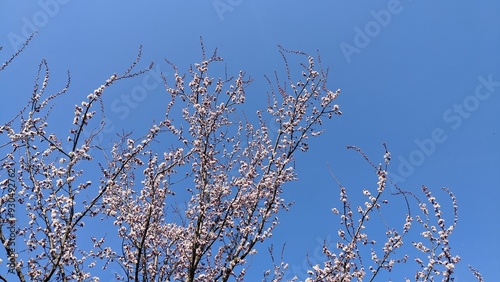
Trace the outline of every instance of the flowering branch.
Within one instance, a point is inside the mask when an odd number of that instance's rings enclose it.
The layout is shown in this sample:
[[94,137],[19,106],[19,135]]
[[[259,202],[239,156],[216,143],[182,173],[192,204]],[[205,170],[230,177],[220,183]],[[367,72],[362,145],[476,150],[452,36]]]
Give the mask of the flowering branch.
[[[364,251],[362,247],[366,245],[376,245],[377,241],[369,239],[365,223],[370,220],[370,214],[376,210],[381,213],[382,205],[389,202],[382,198],[387,185],[388,166],[392,156],[385,146],[384,163],[377,166],[371,162],[361,149],[353,146],[347,147],[356,151],[375,169],[378,179],[375,196],[367,189],[363,189],[363,194],[368,198],[363,207],[358,205],[357,210],[359,215],[357,220],[350,203],[346,188],[340,184],[336,177],[331,173],[340,188],[340,199],[343,209],[342,213],[336,208],[331,209],[335,214],[340,215],[343,228],[338,231],[340,239],[336,245],[338,252],[334,252],[325,244],[322,250],[327,259],[322,267],[315,264],[309,272],[310,277],[305,281],[351,281],[355,279],[362,282],[364,277],[372,282],[384,270],[391,271],[396,263],[406,263],[409,257],[408,253],[400,258],[394,259],[395,252],[403,246],[405,235],[409,234],[414,218],[411,213],[407,194],[415,198],[425,219],[419,215],[415,216],[416,221],[426,230],[420,235],[429,240],[429,247],[421,242],[411,242],[414,247],[427,255],[426,263],[418,256],[414,258],[420,267],[415,276],[415,281],[433,281],[438,276],[443,276],[442,281],[451,281],[455,266],[460,260],[459,256],[453,256],[450,251],[449,242],[449,237],[456,226],[458,218],[458,207],[456,198],[448,188],[442,188],[452,198],[453,210],[453,221],[450,226],[446,226],[441,206],[427,187],[423,186],[422,189],[427,199],[432,205],[437,226],[431,224],[431,218],[427,205],[419,200],[413,193],[404,191],[397,187],[399,192],[392,195],[403,195],[407,208],[406,219],[400,232],[388,226],[386,233],[387,239],[382,248],[383,255],[379,256],[375,250],[371,249],[371,259],[374,265],[367,267],[372,276],[367,277],[367,272],[363,262]],[[478,271],[472,268],[471,270],[479,281],[482,279]],[[407,277],[405,281],[410,281]]]
[[[0,147],[5,148],[9,146],[13,149],[2,160],[2,167],[7,170],[18,166],[17,179],[21,189],[16,194],[4,194],[0,200],[3,214],[10,198],[15,197],[17,202],[25,205],[29,215],[26,222],[22,221],[22,225],[14,230],[16,236],[6,239],[2,232],[0,237],[12,265],[20,281],[25,281],[27,275],[31,281],[50,281],[55,277],[62,281],[86,279],[91,275],[82,268],[85,258],[76,254],[81,251],[77,244],[77,231],[84,227],[84,220],[105,192],[106,186],[93,197],[88,205],[82,195],[90,196],[89,188],[93,181],[77,181],[83,177],[83,170],[76,170],[77,166],[84,161],[91,161],[95,158],[90,154],[91,144],[95,134],[81,141],[82,133],[93,118],[96,112],[91,109],[95,101],[100,101],[104,90],[120,79],[134,77],[147,71],[149,69],[131,73],[140,58],[140,51],[137,59],[122,76],[112,75],[105,83],[87,96],[87,100],[75,106],[73,125],[66,143],[54,133],[48,133],[49,118],[54,106],[51,102],[68,90],[70,82],[69,73],[67,86],[54,94],[46,95],[50,74],[48,63],[44,60],[40,63],[31,100],[15,118],[0,127],[0,133],[6,133],[9,140]],[[25,243],[25,249],[19,249],[14,253],[12,247],[17,236],[23,238]],[[3,191],[8,190],[5,180],[2,184]],[[18,255],[23,252],[28,254],[23,258]],[[38,82],[43,75],[41,87]],[[14,129],[17,122],[19,130]]]
[[[27,38],[19,50],[16,51],[8,60],[4,62],[0,68],[0,71],[4,70],[13,60],[21,54],[31,41],[38,32],[36,31],[35,31]],[[2,47],[0,47],[0,50],[2,50]]]
[[[174,72],[172,76],[162,75],[169,100],[165,107],[164,117],[147,128],[139,137],[125,131],[114,140],[109,151],[95,144],[95,138],[105,127],[103,93],[119,80],[133,78],[148,72],[152,66],[136,71],[142,52],[140,48],[136,59],[122,75],[113,74],[75,106],[69,132],[51,127],[56,98],[68,92],[71,80],[69,73],[66,86],[49,95],[50,72],[47,61],[41,60],[30,100],[17,116],[0,127],[1,149],[7,151],[0,164],[7,173],[0,180],[0,240],[9,262],[9,271],[21,281],[98,281],[99,277],[92,273],[95,268],[107,269],[113,263],[124,271],[114,275],[117,281],[243,281],[249,269],[251,256],[257,253],[258,245],[270,238],[279,221],[277,215],[291,206],[282,197],[284,185],[297,179],[294,164],[295,153],[308,151],[310,138],[321,135],[324,120],[343,113],[335,102],[341,92],[327,87],[328,70],[322,69],[319,55],[316,59],[306,53],[279,48],[285,67],[285,80],[275,71],[274,79],[264,76],[270,86],[267,110],[246,116],[240,109],[246,100],[247,87],[252,81],[242,70],[229,77],[226,68],[222,76],[217,67],[223,60],[215,51],[208,57],[201,41],[201,61],[190,66],[184,73],[174,63],[164,59]],[[396,187],[406,203],[407,212],[401,227],[397,229],[386,225],[385,241],[380,247],[366,229],[374,212],[381,213],[387,203],[388,168],[391,156],[385,145],[383,163],[376,165],[356,146],[347,147],[358,152],[374,170],[377,180],[373,188],[361,191],[366,200],[354,209],[345,187],[332,175],[340,189],[341,208],[331,210],[342,219],[334,252],[326,242],[322,248],[327,260],[321,265],[312,266],[307,281],[374,281],[384,270],[390,272],[397,263],[406,263],[410,255],[395,257],[415,221],[425,229],[421,234],[427,243],[411,242],[415,248],[426,255],[426,260],[414,258],[419,267],[414,281],[429,281],[440,275],[449,282],[461,257],[450,254],[449,238],[458,223],[457,200],[450,190],[444,189],[452,200],[453,220],[448,226],[440,204],[427,187],[421,188],[433,211],[413,194]],[[264,279],[283,281],[288,266],[285,262],[276,260],[270,247],[273,268],[264,273]],[[417,200],[422,215],[412,215],[408,194]],[[3,64],[0,71],[4,70],[31,41],[33,34],[16,54]],[[103,235],[88,226],[95,223],[110,226]],[[27,210],[27,218],[16,218],[16,203]],[[277,132],[271,132],[266,122],[269,116],[277,125]],[[297,66],[288,63],[291,56],[301,61]],[[478,271],[469,267],[477,279],[483,281]],[[16,239],[23,239],[22,245],[16,245]]]
[[[306,150],[308,136],[320,135],[312,128],[321,125],[321,118],[341,113],[337,105],[332,105],[339,92],[329,91],[326,87],[326,77],[324,72],[315,70],[314,59],[305,53],[291,52],[307,59],[306,72],[299,81],[287,81],[292,89],[290,94],[278,84],[279,98],[271,87],[270,95],[274,102],[267,109],[279,125],[277,137],[271,138],[261,110],[257,112],[258,127],[239,119],[237,108],[245,102],[246,86],[251,82],[241,70],[235,77],[216,78],[210,74],[216,63],[222,61],[216,51],[208,58],[202,43],[202,61],[190,67],[187,75],[181,75],[179,68],[169,61],[165,60],[174,70],[173,85],[164,75],[165,87],[171,98],[166,108],[165,119],[151,128],[164,140],[179,141],[161,156],[152,150],[144,151],[142,146],[151,142],[154,138],[146,138],[137,145],[135,140],[129,139],[116,143],[108,166],[112,168],[135,147],[143,155],[120,176],[119,180],[106,196],[104,209],[107,215],[115,218],[114,224],[118,227],[118,234],[124,241],[122,254],[116,256],[126,270],[128,277],[123,279],[170,281],[197,281],[201,280],[228,281],[231,277],[241,281],[246,273],[247,256],[256,254],[255,246],[270,237],[274,228],[278,223],[276,214],[287,206],[281,196],[283,184],[297,179],[291,163],[297,148]],[[185,206],[176,205],[170,209],[167,200],[174,201],[175,197],[187,197],[177,185],[184,182],[188,196]],[[144,177],[139,186],[134,170],[141,170]],[[281,49],[288,74],[290,70],[284,54],[288,51]],[[128,147],[121,151],[117,149],[126,143]],[[182,115],[182,122],[174,120]],[[181,171],[186,177],[178,177]]]

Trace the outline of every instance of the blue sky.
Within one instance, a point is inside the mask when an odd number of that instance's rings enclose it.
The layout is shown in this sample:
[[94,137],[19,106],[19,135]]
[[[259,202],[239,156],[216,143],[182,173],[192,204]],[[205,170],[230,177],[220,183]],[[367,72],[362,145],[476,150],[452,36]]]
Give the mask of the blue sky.
[[[419,192],[421,185],[428,185],[445,204],[448,199],[439,189],[448,186],[457,196],[459,203],[459,224],[452,238],[452,250],[463,257],[457,271],[457,281],[471,281],[472,275],[468,273],[467,264],[472,264],[482,272],[487,282],[500,277],[499,241],[500,191],[500,37],[500,3],[496,1],[420,1],[416,0],[352,1],[251,1],[247,0],[185,1],[96,1],[43,0],[39,1],[0,1],[0,61],[4,61],[19,47],[18,42],[34,29],[40,31],[24,53],[8,68],[0,74],[0,122],[4,122],[17,113],[30,97],[38,64],[42,58],[48,59],[54,91],[65,85],[67,69],[71,71],[72,85],[68,94],[59,101],[63,106],[54,113],[63,117],[72,115],[74,104],[114,73],[126,69],[135,57],[139,46],[143,44],[143,64],[167,58],[182,68],[200,59],[199,36],[203,37],[207,50],[218,48],[230,71],[244,70],[256,80],[248,89],[246,111],[266,107],[268,88],[262,76],[284,68],[276,45],[313,54],[319,49],[324,66],[331,68],[330,83],[331,89],[342,88],[342,94],[338,101],[344,114],[328,123],[326,133],[312,142],[310,151],[297,157],[297,169],[300,180],[286,187],[286,198],[297,202],[288,213],[280,214],[281,223],[273,237],[274,244],[286,242],[285,257],[292,267],[292,271],[303,279],[303,262],[307,253],[313,258],[324,239],[336,240],[337,220],[329,210],[339,205],[337,187],[329,173],[328,165],[356,200],[362,200],[361,192],[364,187],[374,187],[376,180],[370,169],[358,155],[345,149],[346,144],[361,147],[375,162],[379,162],[383,154],[382,142],[386,142],[392,153],[392,177],[403,189]],[[109,136],[123,128],[137,130],[163,114],[165,95],[157,73],[171,71],[165,63],[159,63],[146,82],[141,78],[120,83],[107,92],[107,113],[110,124]],[[145,83],[151,86],[146,92],[127,101],[134,88]],[[255,263],[255,277],[260,277],[259,261],[263,261],[266,254],[264,247]],[[387,218],[403,216],[396,208],[387,214]],[[386,278],[399,281],[396,274],[387,274]],[[403,273],[413,268],[409,265],[401,268]],[[0,273],[7,271],[3,264]]]

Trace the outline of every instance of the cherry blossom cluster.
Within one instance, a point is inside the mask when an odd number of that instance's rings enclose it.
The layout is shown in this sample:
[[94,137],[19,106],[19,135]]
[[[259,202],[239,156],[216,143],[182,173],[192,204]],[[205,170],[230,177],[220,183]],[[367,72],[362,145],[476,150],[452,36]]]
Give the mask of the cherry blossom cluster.
[[[339,239],[333,249],[326,241],[322,251],[327,258],[323,265],[312,265],[307,282],[320,281],[373,281],[383,271],[391,272],[397,263],[406,263],[412,258],[419,265],[413,281],[435,281],[438,277],[445,281],[453,281],[453,275],[456,264],[460,261],[460,257],[451,253],[449,238],[457,224],[458,216],[457,211],[458,207],[456,198],[448,188],[442,188],[452,200],[453,215],[451,224],[447,225],[442,207],[426,186],[421,187],[425,197],[432,206],[432,210],[413,193],[403,190],[396,186],[397,193],[392,193],[392,196],[396,195],[401,196],[407,207],[407,213],[403,225],[399,230],[386,225],[386,240],[381,246],[380,250],[377,250],[378,242],[373,239],[374,235],[368,233],[367,223],[371,220],[370,215],[376,212],[381,216],[384,204],[388,204],[386,186],[391,184],[387,178],[389,164],[391,155],[385,146],[384,164],[374,165],[361,149],[353,146],[347,147],[356,151],[374,168],[378,179],[375,194],[368,189],[361,190],[367,201],[353,209],[345,187],[333,176],[340,188],[341,211],[337,208],[332,209],[333,213],[340,216],[340,224],[343,228],[338,230]],[[422,257],[402,248],[404,244],[404,239],[411,231],[415,220],[424,230],[420,235],[424,242],[410,242],[419,251],[425,255]],[[415,199],[421,214],[413,216],[410,202],[411,198]],[[482,281],[481,274],[476,269],[469,267],[478,281]],[[366,246],[370,246],[369,255],[367,254]],[[402,251],[407,254],[395,256]],[[404,277],[405,281],[411,281],[408,277]],[[370,260],[365,259],[369,256]]]
[[[178,67],[166,60],[174,72],[172,81],[164,76],[166,92],[172,97],[166,108],[165,119],[153,126],[150,132],[158,133],[158,138],[148,136],[141,140],[122,139],[115,144],[103,182],[112,182],[116,188],[109,189],[103,201],[103,211],[112,218],[124,243],[122,254],[113,254],[113,260],[119,261],[128,276],[122,279],[143,279],[159,281],[212,281],[243,280],[247,272],[247,257],[257,253],[256,245],[270,237],[278,222],[277,213],[289,206],[281,196],[283,185],[297,178],[292,163],[296,150],[307,146],[307,139],[315,127],[321,125],[321,118],[341,113],[338,106],[332,106],[338,94],[327,89],[325,73],[314,69],[314,59],[304,53],[292,53],[306,58],[308,72],[296,82],[289,78],[290,92],[278,85],[279,96],[271,89],[273,104],[269,109],[279,125],[278,136],[272,139],[262,111],[256,112],[257,126],[241,118],[238,109],[245,102],[246,86],[250,81],[242,70],[234,77],[214,77],[210,72],[222,58],[215,52],[208,58],[202,45],[202,60],[189,68],[183,75]],[[126,156],[136,157],[116,179],[113,173]],[[160,150],[168,150],[160,154],[145,147],[153,140],[167,140]],[[101,252],[95,255],[106,256],[107,249],[99,245]],[[288,72],[290,72],[283,49],[280,49]],[[175,203],[177,198],[185,198],[184,204]]]
[[[15,231],[18,241],[23,240],[23,247],[10,248],[8,237],[0,236],[8,256],[14,260],[16,274],[21,281],[77,281],[98,280],[96,269],[121,268],[122,272],[114,274],[117,280],[130,281],[243,281],[249,266],[249,257],[257,253],[257,245],[269,238],[278,224],[278,213],[290,206],[281,196],[285,184],[298,179],[293,165],[294,153],[308,149],[309,137],[320,135],[323,119],[341,113],[338,105],[333,104],[340,92],[327,89],[327,73],[306,53],[280,49],[287,74],[286,82],[282,85],[277,76],[268,95],[270,103],[267,112],[259,111],[249,119],[241,110],[250,80],[241,70],[232,78],[226,72],[215,75],[222,59],[216,52],[207,57],[202,43],[202,60],[188,68],[186,75],[170,61],[164,60],[175,70],[172,79],[163,75],[166,92],[170,99],[166,104],[164,119],[153,123],[148,130],[138,135],[124,131],[108,149],[94,140],[105,127],[105,105],[103,97],[110,87],[121,79],[132,78],[148,71],[152,66],[140,71],[133,72],[141,57],[141,51],[130,67],[121,75],[113,74],[103,83],[73,107],[73,119],[67,132],[51,127],[56,99],[68,91],[70,82],[56,93],[50,94],[49,86],[50,71],[45,59],[39,66],[32,98],[19,114],[0,128],[7,154],[2,160],[2,168],[17,167],[18,201],[28,212]],[[302,75],[293,79],[294,70],[287,62],[288,55],[304,59]],[[107,232],[86,237],[94,224],[108,224]],[[276,135],[271,133],[265,121],[269,113],[280,127]],[[276,279],[282,279],[286,263],[277,262],[273,271]],[[3,193],[2,208],[11,195]]]
[[[251,268],[251,258],[260,250],[259,245],[271,237],[279,222],[278,215],[292,205],[282,197],[284,186],[298,178],[294,165],[295,154],[309,149],[310,138],[321,135],[324,121],[342,113],[336,101],[341,90],[330,90],[327,85],[328,71],[321,68],[321,60],[302,52],[278,48],[284,63],[285,76],[275,73],[273,78],[265,77],[269,85],[267,112],[260,110],[251,115],[242,111],[251,79],[242,70],[231,76],[219,67],[224,60],[215,51],[208,57],[202,42],[200,61],[183,70],[167,59],[175,74],[170,77],[162,73],[167,99],[163,118],[136,132],[126,129],[108,145],[97,143],[96,136],[105,129],[105,96],[114,83],[144,74],[152,68],[152,64],[142,70],[134,71],[141,60],[141,47],[136,59],[123,74],[111,74],[107,80],[70,109],[72,116],[67,128],[53,127],[58,98],[69,91],[70,75],[61,90],[55,92],[49,88],[50,74],[48,63],[43,59],[39,66],[30,100],[13,119],[0,126],[2,156],[0,166],[9,173],[0,175],[0,241],[12,271],[20,281],[99,281],[99,272],[113,270],[116,281],[244,281]],[[363,203],[353,204],[347,190],[332,174],[340,189],[340,207],[331,209],[340,219],[341,228],[337,230],[338,241],[324,244],[325,263],[310,266],[308,281],[372,281],[384,271],[389,272],[399,263],[416,262],[415,281],[451,280],[460,257],[451,253],[450,237],[457,224],[457,201],[451,190],[443,189],[452,198],[452,221],[426,186],[422,188],[427,204],[413,194],[396,187],[397,193],[389,194],[387,186],[392,185],[387,177],[391,155],[385,146],[383,163],[376,165],[358,147],[348,146],[363,157],[375,171],[374,186],[362,190]],[[391,195],[404,201],[407,211],[398,228],[387,226],[381,243],[368,231],[374,214],[383,215]],[[272,245],[269,251],[273,265],[264,274],[264,281],[283,281],[288,268],[283,255],[275,260]],[[420,226],[422,240],[404,244],[415,225]],[[32,35],[21,48],[1,66],[1,72],[27,47]],[[12,209],[12,201],[16,201],[16,208],[26,210],[26,217],[16,218]],[[419,257],[402,252],[405,245],[416,248]],[[267,123],[270,116],[278,127],[273,133]],[[469,268],[478,281],[483,281],[479,270]],[[419,208],[419,214],[411,214],[414,198]],[[96,226],[103,227],[105,232],[98,233]],[[1,274],[0,280],[7,281]]]
[[[92,110],[95,102],[100,100],[105,89],[118,80],[132,77],[145,73],[148,69],[136,72],[132,71],[141,57],[140,52],[137,59],[127,71],[121,76],[114,74],[102,85],[94,91],[79,105],[75,105],[73,124],[66,139],[59,136],[65,133],[49,126],[53,121],[52,111],[55,106],[55,99],[68,92],[70,81],[69,73],[67,83],[61,90],[54,93],[49,89],[50,73],[47,61],[42,60],[39,66],[30,101],[13,119],[0,126],[0,133],[2,137],[2,149],[8,151],[1,161],[2,169],[16,168],[15,181],[19,188],[15,196],[3,193],[0,199],[2,218],[4,218],[7,197],[14,197],[23,211],[16,215],[26,214],[26,218],[18,218],[14,238],[4,237],[5,223],[0,230],[0,239],[20,281],[85,281],[92,278],[90,272],[86,270],[86,251],[80,247],[89,238],[80,238],[79,235],[86,225],[86,219],[94,213],[106,190],[106,185],[96,190],[94,176],[85,174],[88,164],[94,161],[92,141],[95,134],[83,140],[82,130],[90,126],[96,112]],[[1,189],[7,192],[7,185],[2,181]],[[15,250],[12,241],[17,243]]]
[[[456,198],[449,189],[443,187],[443,191],[447,192],[452,200],[454,216],[452,223],[448,226],[446,224],[444,213],[440,204],[427,187],[423,185],[422,189],[428,201],[432,206],[431,212],[425,203],[420,203],[419,206],[424,218],[417,215],[416,220],[425,229],[420,235],[429,243],[417,242],[412,242],[413,246],[418,250],[426,255],[426,262],[419,258],[414,259],[422,269],[415,274],[415,281],[425,281],[434,280],[436,277],[443,276],[442,281],[452,281],[452,275],[455,269],[455,265],[460,261],[460,256],[451,254],[451,249],[449,245],[449,238],[457,224],[458,216],[457,211],[458,207]],[[432,224],[431,218],[436,219],[436,224]]]

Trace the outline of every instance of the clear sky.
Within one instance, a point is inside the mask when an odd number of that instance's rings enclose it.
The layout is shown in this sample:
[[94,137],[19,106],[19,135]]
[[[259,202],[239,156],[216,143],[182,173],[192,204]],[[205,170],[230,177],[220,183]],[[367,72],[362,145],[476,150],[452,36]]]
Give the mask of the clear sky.
[[[354,198],[362,200],[361,189],[375,187],[376,181],[370,169],[358,155],[345,149],[345,145],[355,145],[364,149],[374,162],[380,162],[384,151],[381,143],[386,142],[393,155],[390,177],[406,190],[419,192],[421,185],[429,185],[446,207],[449,202],[441,187],[449,187],[459,200],[459,224],[452,238],[452,250],[464,260],[458,265],[456,281],[472,281],[466,265],[471,264],[482,272],[486,281],[494,281],[500,277],[500,203],[500,1],[425,1],[421,0],[333,1],[256,0],[158,1],[80,1],[63,0],[15,1],[0,1],[0,61],[5,61],[34,28],[40,32],[20,57],[0,75],[0,123],[4,123],[18,111],[30,97],[38,64],[43,57],[49,61],[53,90],[64,87],[67,69],[71,71],[72,85],[68,94],[59,101],[68,107],[59,107],[55,113],[63,118],[72,115],[74,103],[84,97],[113,73],[123,71],[135,58],[139,45],[143,45],[143,66],[152,60],[159,62],[150,78],[151,87],[145,93],[126,101],[135,87],[144,83],[141,78],[120,83],[107,92],[107,115],[114,130],[129,129],[139,130],[163,113],[165,94],[161,83],[156,83],[159,71],[171,71],[161,59],[166,58],[184,68],[200,59],[199,36],[203,37],[207,51],[216,47],[232,71],[244,70],[256,79],[248,91],[248,111],[267,106],[267,89],[263,76],[283,67],[276,45],[313,53],[319,49],[324,66],[331,68],[330,85],[332,89],[341,88],[342,94],[338,101],[344,114],[328,123],[326,133],[312,142],[310,152],[298,156],[296,165],[300,180],[286,187],[286,199],[296,201],[290,212],[280,214],[281,224],[274,233],[273,242],[278,245],[286,241],[285,258],[291,265],[292,273],[305,280],[303,263],[308,252],[312,262],[319,262],[317,254],[323,240],[337,240],[338,219],[329,212],[331,208],[339,205],[337,187],[329,174],[328,165]],[[253,277],[261,277],[261,264],[267,255],[263,247],[255,260]],[[386,218],[403,216],[403,211],[393,210]],[[384,274],[382,281],[401,277],[395,274]],[[400,269],[411,276],[412,263]],[[0,273],[6,273],[6,266],[1,264]]]

